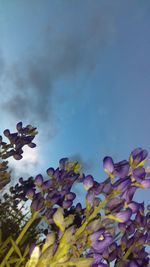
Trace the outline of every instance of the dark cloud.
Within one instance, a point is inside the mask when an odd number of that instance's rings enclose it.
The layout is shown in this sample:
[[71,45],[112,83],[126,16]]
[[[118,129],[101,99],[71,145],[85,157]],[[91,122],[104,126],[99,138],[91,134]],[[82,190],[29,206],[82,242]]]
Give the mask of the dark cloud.
[[[51,137],[57,134],[60,129],[59,125],[61,118],[61,114],[57,114],[57,105],[61,103],[54,98],[55,92],[55,84],[61,79],[68,81],[69,79],[78,80],[78,75],[82,74],[86,77],[92,73],[100,57],[105,46],[112,42],[114,35],[113,16],[105,10],[98,5],[92,5],[89,1],[84,11],[84,5],[81,5],[81,14],[74,12],[75,5],[70,5],[69,10],[65,3],[62,11],[59,16],[54,8],[57,16],[49,15],[47,21],[40,25],[40,17],[38,22],[40,26],[38,34],[38,40],[30,35],[35,32],[31,24],[28,24],[28,19],[32,22],[31,18],[26,19],[29,33],[28,38],[32,38],[31,44],[23,55],[19,59],[6,65],[5,71],[3,71],[3,75],[4,85],[9,93],[8,97],[4,98],[1,104],[1,109],[7,107],[6,111],[10,116],[16,120],[31,121],[28,123],[33,123],[37,126],[43,127],[47,129],[47,135]],[[72,87],[72,99],[76,93]],[[17,22],[22,26],[19,19]],[[60,88],[58,91],[65,90]],[[20,45],[24,45],[22,42]],[[43,12],[44,10],[42,5]]]

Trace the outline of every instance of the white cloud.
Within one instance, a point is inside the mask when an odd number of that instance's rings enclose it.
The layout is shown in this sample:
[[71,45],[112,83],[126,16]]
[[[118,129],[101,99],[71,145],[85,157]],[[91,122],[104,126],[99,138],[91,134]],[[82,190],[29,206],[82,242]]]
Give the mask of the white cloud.
[[19,177],[23,177],[25,179],[31,176],[34,176],[36,173],[37,165],[39,168],[40,159],[40,155],[39,151],[37,147],[33,149],[29,148],[28,146],[24,146],[23,148],[24,154],[23,152],[23,157],[22,159],[18,161],[12,158],[8,159],[9,160],[9,164],[10,170],[12,170],[11,180],[12,182],[16,181],[17,178],[17,181]]

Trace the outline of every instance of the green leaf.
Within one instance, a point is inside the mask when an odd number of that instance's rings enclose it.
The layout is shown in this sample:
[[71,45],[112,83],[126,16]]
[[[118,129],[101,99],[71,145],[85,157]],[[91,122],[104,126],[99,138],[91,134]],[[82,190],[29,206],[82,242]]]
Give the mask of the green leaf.
[[12,258],[6,262],[10,263],[8,264],[12,264],[17,262],[21,260],[18,258]]
[[60,206],[60,209],[59,207],[53,216],[53,219],[55,223],[60,229],[63,233],[65,229],[65,225],[63,213],[63,210]]
[[24,251],[23,258],[25,258],[29,251],[30,246],[28,245],[30,244],[28,244],[25,249]]
[[52,245],[53,244],[54,244],[56,238],[55,233],[49,233],[46,238],[46,242],[44,244],[42,248],[42,253],[44,253],[46,249]]
[[6,267],[10,267],[10,266],[8,262],[4,263],[6,264]]
[[[65,262],[64,261],[62,266],[62,263],[56,263],[56,265],[54,266],[59,267],[63,267],[61,266],[66,267],[72,266],[81,267],[90,267],[93,262],[93,258],[73,258],[70,260]],[[52,265],[50,263],[49,267]]]
[[76,267],[90,267],[93,262],[93,258],[76,258],[72,261],[73,262],[71,263],[76,265]]
[[2,245],[1,247],[0,245],[0,252],[3,252],[1,251],[7,249],[7,245],[11,242],[10,239],[11,241],[11,236],[9,236]]
[[31,258],[30,259],[25,266],[26,267],[36,267],[36,265],[37,265],[40,253],[40,250],[38,246],[36,246],[33,251],[31,255]]
[[11,242],[14,249],[15,252],[16,250],[16,252],[22,260],[22,256],[21,252],[19,248],[13,239],[11,237]]

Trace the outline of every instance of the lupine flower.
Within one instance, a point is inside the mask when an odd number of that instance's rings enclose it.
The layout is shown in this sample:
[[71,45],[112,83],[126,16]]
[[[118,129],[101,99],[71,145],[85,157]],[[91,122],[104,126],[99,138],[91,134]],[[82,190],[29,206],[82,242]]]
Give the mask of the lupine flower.
[[54,213],[56,212],[57,208],[50,208],[46,210],[45,215],[45,219],[50,223],[54,223],[53,218]]
[[28,147],[33,148],[37,147],[36,146],[36,144],[32,142],[30,143],[28,143]]
[[109,267],[109,265],[105,263],[102,263],[102,262],[98,264],[94,263],[91,267]]
[[112,158],[107,156],[107,158],[106,156],[103,160],[103,166],[105,171],[111,173],[113,173],[114,169],[114,163]]
[[117,176],[123,178],[127,176],[129,171],[129,165],[128,161],[124,160],[119,162],[115,164],[112,159],[111,157],[105,157],[103,160],[103,164],[104,170],[108,175],[108,176],[112,178],[112,179]]
[[74,192],[70,192],[65,195],[65,200],[71,200],[72,201],[76,198],[76,194]]
[[44,199],[41,194],[42,193],[39,193],[35,194],[35,195],[33,199],[31,204],[31,208],[32,208],[36,211],[37,211],[41,210],[44,206]]
[[142,215],[139,209],[135,217],[135,223],[140,226],[145,227],[146,223],[146,218],[143,213]]
[[146,173],[144,168],[142,167],[137,167],[137,168],[133,170],[132,175],[132,180],[134,181],[135,180],[140,182],[141,181],[146,177]]
[[46,191],[47,190],[51,188],[53,184],[53,181],[51,180],[46,180],[48,181],[44,181],[42,184],[41,189]]
[[37,244],[33,243],[30,245],[29,252],[30,257],[33,251],[36,246],[36,245]]
[[18,122],[20,123],[17,123],[16,128],[19,132],[20,131],[22,130],[22,122]]
[[93,252],[93,256],[92,254],[93,258],[94,262],[93,262],[92,266],[97,266],[95,265],[99,266],[96,264],[99,264],[102,258],[102,255],[99,253],[97,253]]
[[94,192],[98,192],[99,191],[104,194],[107,195],[112,191],[113,187],[111,183],[111,181],[109,177],[108,179],[107,179],[103,182],[99,184],[99,187],[98,185],[96,190],[96,188],[93,188]]
[[94,205],[95,195],[93,191],[94,190],[89,190],[86,195],[86,200],[87,206],[92,207]]
[[119,177],[122,178],[126,177],[128,175],[129,171],[129,165],[128,161],[124,160],[119,162],[115,164],[114,165],[115,169],[114,171],[114,175]]
[[62,204],[63,208],[66,209],[70,208],[72,205],[73,201],[69,200],[64,200]]
[[76,210],[79,214],[82,210],[82,206],[81,203],[77,203],[76,206]]
[[147,160],[148,153],[147,150],[143,150],[142,148],[137,148],[131,152],[129,159],[130,167],[131,165],[132,169],[134,169],[138,167],[142,167],[145,163]]
[[19,179],[19,183],[23,185],[24,183],[23,178],[21,176]]
[[43,183],[43,176],[40,174],[36,176],[34,181],[35,185],[38,185],[36,186],[41,187]]
[[139,211],[140,204],[134,201],[132,201],[128,204],[127,205],[132,211],[132,213],[137,213],[138,209]]
[[126,190],[127,192],[127,190],[130,186],[131,185],[131,181],[130,177],[125,177],[123,178],[118,180],[113,184],[113,188],[118,190],[122,193],[124,193]]
[[29,199],[33,199],[33,198],[35,194],[35,190],[31,188],[32,189],[29,189],[27,190],[26,195]]
[[135,230],[135,225],[133,221],[131,220],[130,219],[127,223],[126,227],[127,225],[126,230],[126,231],[128,235],[134,234]]
[[111,199],[110,199],[109,203],[108,201],[105,207],[105,211],[112,212],[118,212],[122,209],[124,205],[124,201],[123,200],[116,197]]
[[94,183],[94,180],[92,175],[87,175],[84,179],[83,183],[84,187],[87,191],[92,187],[93,187]]
[[13,154],[13,158],[17,160],[19,160],[23,158],[20,154]]
[[6,137],[9,137],[10,135],[10,133],[9,129],[5,129],[7,130],[3,130],[5,131],[3,132]]
[[128,188],[127,189],[122,195],[121,193],[121,198],[124,199],[125,199],[126,203],[130,203],[132,200],[136,190],[137,190],[137,187],[135,186],[131,186]]
[[[99,212],[86,226],[85,232],[82,232],[77,241],[78,254],[82,250],[83,252],[82,257],[89,250],[93,258],[93,263],[91,267],[109,266],[105,263],[110,262],[116,259],[115,266],[129,267],[140,266],[148,266],[147,255],[145,251],[145,243],[150,241],[150,236],[148,232],[150,228],[150,214],[144,214],[144,203],[138,203],[132,200],[135,192],[139,187],[144,187],[149,188],[150,180],[146,179],[145,170],[142,165],[140,160],[144,158],[147,153],[137,150],[133,155],[131,166],[131,170],[129,170],[129,165],[128,161],[122,161],[115,164],[111,158],[107,156],[104,160],[104,167],[110,178],[106,179],[103,183],[96,182],[91,175],[86,176],[77,174],[71,169],[65,169],[65,163],[69,158],[60,159],[60,167],[55,170],[52,168],[47,169],[47,173],[52,179],[45,181],[40,177],[36,176],[35,181],[28,184],[20,178],[21,186],[17,184],[15,190],[24,194],[32,199],[31,208],[37,211],[42,211],[42,215],[50,226],[51,231],[57,234],[56,253],[62,238],[65,246],[65,239],[58,230],[58,226],[63,231],[73,223],[74,229],[82,227],[92,213],[100,202],[99,194],[103,194],[108,201],[104,209],[104,215]],[[70,191],[74,181],[78,182],[83,181],[84,185],[87,190],[86,201],[86,209],[83,209],[79,202],[74,208],[73,204],[76,194]],[[68,251],[70,257],[74,257],[73,253],[76,253],[75,247]],[[127,254],[131,247],[132,250],[126,259],[121,262],[121,259]],[[120,178],[113,184],[111,178],[116,177]],[[41,192],[36,194],[35,187],[36,185]],[[116,234],[117,229],[121,230],[120,236]],[[63,214],[57,214],[57,210],[61,210]],[[113,193],[119,189],[118,196]],[[118,222],[118,228],[115,227],[114,222]],[[29,144],[30,138],[24,140]],[[110,200],[109,196],[112,192],[113,197]],[[135,213],[135,219],[130,220]],[[60,254],[64,251],[62,245]],[[61,208],[54,208],[55,204]],[[120,240],[120,246],[116,239]],[[64,226],[60,221],[64,221]],[[140,245],[137,249],[136,244]],[[20,130],[23,128],[21,124]],[[139,154],[143,156],[136,156]]]
[[107,232],[106,231],[103,227],[102,229],[99,229],[101,230],[95,232],[89,236],[89,240],[91,241],[91,244],[94,250],[99,253],[102,253],[105,249],[106,248],[112,243],[112,239],[111,235]]
[[53,205],[58,203],[61,199],[61,194],[56,190],[49,192],[46,197],[46,200],[52,204],[53,204]]
[[69,159],[67,158],[62,158],[61,160],[60,158],[59,165],[59,166],[61,170],[65,170],[66,163],[67,163]]
[[114,213],[107,215],[108,218],[113,219],[116,221],[121,222],[127,222],[130,218],[132,214],[132,210],[129,208],[126,209],[126,210],[118,212],[119,213],[116,213],[112,214]]
[[54,172],[54,168],[49,168],[47,169],[47,173],[51,178],[53,176]]
[[143,180],[140,184],[142,188],[150,188],[150,179],[145,179],[147,180]]

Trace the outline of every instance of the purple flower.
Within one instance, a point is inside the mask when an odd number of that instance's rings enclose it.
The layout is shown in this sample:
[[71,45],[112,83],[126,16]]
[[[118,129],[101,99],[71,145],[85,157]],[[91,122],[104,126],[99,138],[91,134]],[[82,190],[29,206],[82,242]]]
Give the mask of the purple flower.
[[63,208],[66,209],[70,208],[71,207],[73,202],[70,200],[64,200],[62,204]]
[[23,158],[22,155],[16,153],[16,154],[13,155],[13,158],[17,160],[19,160]]
[[113,177],[117,176],[122,178],[127,176],[129,171],[129,165],[128,161],[124,160],[119,162],[115,164],[112,159],[111,157],[105,157],[103,160],[103,165],[105,172],[110,176],[108,177],[115,178]]
[[137,190],[137,187],[136,186],[132,186],[128,188],[121,196],[122,199],[125,199],[126,203],[130,203],[131,202],[136,190]]
[[19,183],[23,185],[24,183],[23,178],[21,176],[19,179]]
[[101,262],[102,263],[95,263],[90,266],[92,267],[109,267],[109,265],[105,263]]
[[122,178],[118,180],[113,184],[113,188],[118,190],[122,192],[120,193],[123,193],[128,189],[131,184],[131,179],[129,177],[125,177],[123,178]]
[[[139,264],[136,262],[138,261],[132,260],[130,261],[128,266],[131,267],[139,267]],[[143,267],[144,267],[144,266],[143,265]]]
[[99,229],[101,230],[95,232],[89,236],[89,238],[91,242],[91,244],[94,250],[99,253],[102,253],[105,249],[106,248],[112,243],[112,239],[111,235],[107,232],[106,231],[103,227],[102,229]]
[[121,222],[124,223],[128,221],[132,215],[132,210],[129,208],[126,209],[126,210],[118,212],[119,213],[114,214],[114,215],[116,218],[117,219]]
[[20,131],[22,130],[22,122],[18,122],[20,123],[17,123],[16,128],[19,132]]
[[92,175],[87,175],[84,179],[83,183],[84,187],[87,191],[92,187],[93,187],[94,183],[94,180]]
[[30,257],[33,251],[36,246],[35,242],[34,244],[33,242],[30,246],[29,251],[29,255]]
[[48,181],[44,181],[42,185],[42,190],[47,190],[51,188],[53,184],[53,181],[51,180],[46,180]]
[[82,210],[82,206],[81,203],[77,203],[76,206],[76,210],[79,214]]
[[51,178],[53,176],[54,172],[54,168],[51,168],[51,167],[47,169],[47,173]]
[[50,208],[46,210],[45,215],[46,221],[47,219],[49,223],[54,223],[53,218],[54,213],[56,212],[57,208],[52,208],[54,209]]
[[27,190],[26,195],[29,199],[33,199],[33,198],[35,194],[35,190],[31,188]]
[[38,185],[36,186],[41,187],[43,183],[43,176],[40,174],[35,177],[35,182],[34,180],[35,185]]
[[132,210],[132,213],[137,213],[138,210],[140,206],[140,204],[134,201],[130,202],[127,206]]
[[67,163],[69,159],[67,158],[62,158],[61,160],[60,158],[59,165],[59,166],[61,170],[65,170],[66,163]]
[[107,204],[106,203],[105,209],[109,211],[109,212],[114,211],[112,212],[117,212],[121,210],[123,207],[124,202],[123,204],[124,201],[123,200],[116,197],[111,199],[110,200]]
[[[98,266],[100,266],[96,264],[99,264],[102,258],[102,255],[98,253],[95,252],[91,254],[94,254],[92,256],[94,260],[94,262],[92,266],[96,266],[97,265]],[[95,263],[96,265],[94,265]],[[89,256],[90,256],[90,255],[89,254]]]
[[146,179],[144,180],[140,183],[142,188],[150,188],[150,179]]
[[140,165],[142,167],[144,164],[148,155],[148,154],[147,150],[143,150],[142,148],[137,148],[131,152],[129,160],[130,164],[132,167],[134,169]]
[[89,190],[86,195],[86,199],[87,205],[93,206],[95,198],[95,194],[94,194],[93,190]]
[[129,165],[128,161],[124,160],[119,162],[115,164],[114,165],[115,169],[113,173],[114,175],[119,177],[122,178],[126,177],[128,175],[129,171]]
[[65,195],[65,200],[69,200],[73,201],[76,197],[76,194],[73,192],[69,192],[69,193]]
[[105,172],[109,173],[113,173],[114,169],[114,163],[112,158],[107,156],[107,158],[106,156],[103,160],[103,167],[105,171]]
[[134,169],[132,173],[132,179],[135,179],[136,181],[140,181],[144,179],[146,175],[145,169],[143,167],[139,167],[135,169]]
[[33,148],[37,147],[36,146],[36,144],[32,142],[30,143],[28,143],[28,147]]
[[53,177],[54,180],[58,182],[60,177],[60,172],[58,167],[54,172]]
[[55,204],[59,203],[57,202],[61,200],[61,194],[56,190],[52,190],[52,191],[48,193],[46,197],[46,201],[47,201],[54,205]]
[[3,132],[6,137],[9,137],[10,135],[10,133],[9,129],[5,129],[7,130],[3,130],[5,131]]
[[44,199],[41,194],[42,193],[39,193],[35,194],[33,201],[32,199],[31,207],[36,211],[37,211],[41,210],[44,206]]
[[99,191],[99,193],[108,194],[112,191],[113,187],[111,183],[111,181],[109,177],[108,179],[107,179],[103,182],[98,185],[96,189],[96,186],[93,187],[95,188],[92,188],[95,194],[98,194]]

